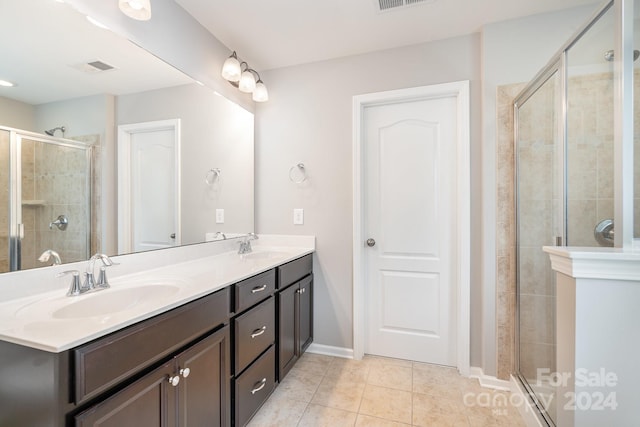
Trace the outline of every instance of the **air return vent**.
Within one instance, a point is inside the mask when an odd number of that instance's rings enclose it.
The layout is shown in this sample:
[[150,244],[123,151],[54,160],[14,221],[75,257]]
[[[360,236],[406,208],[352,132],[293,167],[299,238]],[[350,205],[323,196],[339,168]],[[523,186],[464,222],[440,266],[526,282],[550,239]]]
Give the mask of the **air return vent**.
[[80,71],[87,73],[97,73],[112,70],[116,68],[111,65],[99,60],[94,60],[96,61],[92,61],[84,63],[72,65],[72,67]]
[[413,5],[422,4],[432,3],[437,0],[374,0],[377,6],[379,11],[386,11],[400,8]]

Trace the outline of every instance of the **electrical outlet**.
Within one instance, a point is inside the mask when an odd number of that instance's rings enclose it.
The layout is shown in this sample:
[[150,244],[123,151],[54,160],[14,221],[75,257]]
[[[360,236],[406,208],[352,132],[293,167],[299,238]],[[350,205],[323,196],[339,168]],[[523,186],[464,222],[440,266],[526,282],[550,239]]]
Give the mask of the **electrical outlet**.
[[215,213],[216,217],[216,224],[223,224],[224,222],[224,209],[216,209]]
[[303,225],[304,223],[304,209],[298,208],[297,208],[293,210],[293,224],[296,225]]

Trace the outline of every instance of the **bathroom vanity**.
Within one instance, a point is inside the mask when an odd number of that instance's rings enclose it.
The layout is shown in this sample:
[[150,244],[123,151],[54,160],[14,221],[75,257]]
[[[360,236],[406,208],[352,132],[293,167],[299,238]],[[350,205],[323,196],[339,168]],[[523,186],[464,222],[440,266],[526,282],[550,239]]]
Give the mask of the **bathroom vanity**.
[[[157,277],[156,282],[165,289],[169,283],[179,283],[180,290],[172,295],[161,295],[162,308],[154,308],[146,302],[125,310],[132,318],[121,327],[113,325],[126,317],[123,311],[105,314],[96,309],[93,317],[54,320],[62,338],[36,341],[36,329],[50,327],[34,319],[0,329],[0,378],[0,425],[15,426],[215,426],[246,425],[312,341],[313,299],[312,248],[255,250],[248,258],[229,252],[185,263],[174,268],[168,266],[146,272],[146,277]],[[130,283],[136,283],[152,296],[154,279],[140,282],[139,274],[116,278],[109,289],[91,294],[90,298],[66,300],[66,306],[47,296],[54,317],[76,312],[68,306],[103,297],[108,307],[109,293],[125,292],[127,298],[134,294],[125,287]],[[31,297],[0,304],[0,320],[7,319],[11,310],[18,315],[40,303]],[[90,327],[81,323],[103,323],[108,333],[94,332],[84,342],[64,328],[87,332]]]

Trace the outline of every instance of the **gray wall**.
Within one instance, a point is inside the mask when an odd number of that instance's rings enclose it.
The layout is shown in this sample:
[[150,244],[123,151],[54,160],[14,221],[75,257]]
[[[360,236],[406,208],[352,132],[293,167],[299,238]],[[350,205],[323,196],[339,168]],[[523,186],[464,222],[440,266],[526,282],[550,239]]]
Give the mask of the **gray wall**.
[[[270,102],[256,107],[256,230],[265,233],[316,234],[317,238],[317,256],[316,343],[350,348],[352,341],[351,187],[351,97],[358,94],[467,79],[471,80],[472,232],[472,307],[471,366],[481,366],[487,374],[496,375],[495,212],[496,165],[495,132],[496,86],[531,79],[561,45],[591,13],[595,6],[486,25],[481,34],[261,73],[270,88]],[[244,97],[219,77],[219,68],[230,51],[169,0],[155,0],[154,19],[148,23],[138,23],[123,17],[111,3],[70,0],[79,7],[93,13],[117,31],[211,87],[250,108],[254,108],[248,97]],[[301,161],[307,165],[310,181],[300,187],[288,181],[288,168]],[[292,226],[292,210],[295,206],[305,208],[305,226]]]
[[[352,96],[360,94],[462,80],[471,80],[471,181],[478,184],[480,176],[480,36],[476,34],[468,36],[311,64],[268,71],[262,77],[269,82],[270,101],[256,107],[256,214],[258,231],[277,234],[316,234],[315,281],[315,343],[337,347],[352,348],[352,189]],[[302,185],[293,184],[288,177],[290,166],[304,161],[309,180]],[[478,260],[480,223],[475,215],[472,225],[472,246]],[[478,299],[479,264],[472,265],[472,299]],[[292,225],[292,208],[305,208],[305,223],[301,226]],[[473,185],[472,213],[481,210],[478,186]],[[473,311],[472,317],[476,322],[480,313]]]

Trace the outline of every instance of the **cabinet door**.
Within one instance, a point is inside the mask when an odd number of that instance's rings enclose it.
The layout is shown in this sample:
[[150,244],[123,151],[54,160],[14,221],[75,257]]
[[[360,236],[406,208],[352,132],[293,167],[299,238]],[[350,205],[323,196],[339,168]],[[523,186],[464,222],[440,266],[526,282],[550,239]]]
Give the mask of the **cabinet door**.
[[298,318],[299,324],[297,342],[296,346],[300,356],[313,341],[313,277],[310,275],[300,281],[300,289],[298,293]]
[[176,357],[176,371],[180,376],[180,384],[178,390],[178,426],[187,427],[226,426],[230,425],[229,409],[230,403],[229,396],[230,380],[229,357],[229,327],[226,326],[188,349]]
[[81,427],[161,427],[175,426],[175,409],[176,387],[170,385],[168,379],[174,372],[174,362],[168,362],[109,398],[93,406],[74,417],[74,426]]
[[296,310],[296,300],[297,292],[299,288],[297,283],[283,290],[278,293],[278,317],[279,323],[278,328],[279,332],[278,339],[278,380],[282,381],[285,376],[298,358],[298,353],[296,345],[296,325],[297,321]]

